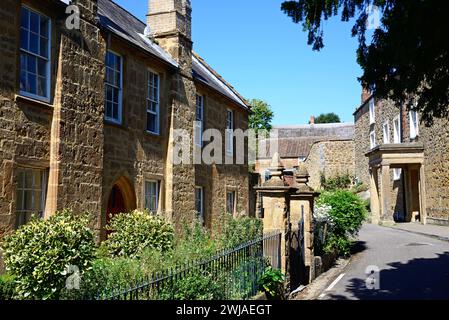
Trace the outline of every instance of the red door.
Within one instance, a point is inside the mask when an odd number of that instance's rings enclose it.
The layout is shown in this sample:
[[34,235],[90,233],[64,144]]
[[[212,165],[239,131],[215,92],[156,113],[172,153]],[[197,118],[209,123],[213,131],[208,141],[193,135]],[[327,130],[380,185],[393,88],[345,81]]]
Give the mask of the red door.
[[[126,211],[123,194],[118,186],[114,185],[113,189],[112,190],[108,201],[107,214],[106,221],[107,225],[109,224],[111,217],[112,216],[119,213],[123,213]],[[109,235],[110,231],[108,231]]]

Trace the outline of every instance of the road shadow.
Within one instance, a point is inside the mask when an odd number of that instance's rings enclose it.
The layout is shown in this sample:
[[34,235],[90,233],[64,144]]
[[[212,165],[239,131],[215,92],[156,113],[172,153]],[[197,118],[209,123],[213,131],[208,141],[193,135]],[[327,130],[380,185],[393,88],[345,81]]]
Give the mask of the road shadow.
[[[442,254],[438,254],[438,258],[426,259],[422,258],[414,259],[406,263],[397,262],[389,264],[392,269],[381,270],[379,276],[379,285],[380,289],[367,289],[364,279],[356,278],[350,279],[350,284],[346,287],[346,291],[351,292],[355,299],[364,300],[449,300],[449,251]],[[334,300],[347,300],[348,298],[342,295],[328,294],[328,297]]]
[[354,255],[362,252],[366,250],[367,249],[366,242],[364,241],[356,241],[351,248],[351,252],[350,250],[351,255]]

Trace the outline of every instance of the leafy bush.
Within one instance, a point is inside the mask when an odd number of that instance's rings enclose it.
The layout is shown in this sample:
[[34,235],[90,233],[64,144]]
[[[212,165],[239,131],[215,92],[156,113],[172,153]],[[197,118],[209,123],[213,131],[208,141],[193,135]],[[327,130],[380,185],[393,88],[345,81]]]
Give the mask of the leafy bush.
[[284,285],[285,277],[280,270],[271,268],[273,267],[268,267],[263,274],[259,280],[259,285],[260,289],[264,291],[267,294],[268,298],[282,298]]
[[348,191],[340,190],[332,192],[326,192],[321,195],[317,202],[317,206],[326,205],[332,207],[329,213],[332,218],[332,225],[329,231],[329,235],[325,247],[325,251],[337,250],[341,255],[349,255],[352,242],[352,238],[356,236],[363,223],[367,216],[367,211],[364,202],[359,197]]
[[247,242],[253,240],[263,237],[263,225],[261,220],[256,218],[245,216],[239,216],[235,218],[228,214],[222,214],[220,218],[220,223],[218,224],[221,228],[221,230],[217,230],[217,239],[219,247],[223,249],[226,248],[232,248]]
[[79,275],[83,276],[91,267],[95,251],[94,235],[88,227],[89,220],[86,215],[77,216],[67,210],[56,214],[47,220],[34,218],[11,235],[5,237],[3,244],[5,265],[8,271],[16,280],[16,293],[19,298],[32,299],[58,299],[61,291],[66,285],[68,266],[76,266],[79,270]]
[[327,240],[327,236],[333,225],[333,219],[331,213],[332,207],[328,205],[324,204],[318,204],[315,208],[313,213],[314,229],[314,250],[317,255],[321,255],[324,253],[324,249]]
[[141,282],[145,275],[143,268],[139,260],[122,257],[116,257],[114,258],[103,258],[97,259],[93,262],[92,267],[81,279],[79,290],[70,290],[64,289],[61,294],[61,299],[68,300],[107,298],[118,288],[129,288],[130,284]]
[[342,189],[348,189],[351,187],[352,181],[352,177],[348,174],[347,174],[336,176],[332,178],[326,178],[322,172],[321,175],[320,179],[321,187],[326,191],[332,191]]
[[13,299],[15,292],[15,281],[14,277],[9,274],[2,274],[4,275],[0,275],[0,301],[3,300],[9,300]]
[[217,281],[210,272],[198,269],[184,276],[176,278],[173,284],[166,284],[167,286],[163,288],[158,296],[159,299],[166,300],[219,300],[224,298],[223,286],[220,285],[220,281]]
[[112,232],[109,237],[104,243],[109,252],[113,256],[120,256],[134,258],[139,258],[143,251],[147,249],[155,249],[162,252],[172,249],[174,237],[174,228],[162,218],[151,214],[147,211],[142,212],[137,210],[130,213],[119,214],[112,217],[110,224],[107,228]]

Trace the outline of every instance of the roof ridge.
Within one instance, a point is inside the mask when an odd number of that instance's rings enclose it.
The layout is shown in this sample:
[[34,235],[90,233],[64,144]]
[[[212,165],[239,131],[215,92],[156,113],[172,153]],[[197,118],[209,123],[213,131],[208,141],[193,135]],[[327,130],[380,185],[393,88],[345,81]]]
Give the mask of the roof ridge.
[[250,109],[251,109],[251,107],[247,100],[229,83],[204,60],[199,54],[192,50],[192,55],[198,59],[208,70],[224,84],[240,99],[241,99],[244,104]]

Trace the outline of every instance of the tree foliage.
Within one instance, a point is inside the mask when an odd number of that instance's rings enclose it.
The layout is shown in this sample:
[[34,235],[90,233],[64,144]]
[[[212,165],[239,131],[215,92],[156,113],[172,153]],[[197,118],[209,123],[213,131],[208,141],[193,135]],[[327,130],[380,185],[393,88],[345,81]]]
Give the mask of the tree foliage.
[[[304,30],[308,32],[308,44],[318,51],[324,47],[322,22],[333,16],[341,15],[341,19],[346,22],[356,16],[356,20],[351,35],[358,38],[357,60],[364,72],[360,80],[363,86],[380,98],[389,98],[399,104],[407,103],[408,108],[421,112],[423,120],[430,124],[434,117],[449,117],[449,47],[447,22],[449,17],[449,2],[438,0],[298,0],[283,2],[281,8],[295,23],[301,23]],[[373,5],[377,7],[380,19],[378,28],[374,30],[371,42],[367,44],[367,22],[371,20],[370,11]]]
[[252,99],[250,102],[252,114],[250,114],[249,119],[249,128],[255,130],[256,132],[260,130],[265,130],[269,131],[272,127],[271,122],[274,116],[273,112],[267,102],[257,99]]
[[320,114],[317,118],[316,116],[315,121],[316,124],[335,123],[339,123],[341,122],[340,118],[337,114],[333,113],[328,113],[324,114]]

